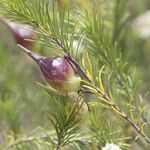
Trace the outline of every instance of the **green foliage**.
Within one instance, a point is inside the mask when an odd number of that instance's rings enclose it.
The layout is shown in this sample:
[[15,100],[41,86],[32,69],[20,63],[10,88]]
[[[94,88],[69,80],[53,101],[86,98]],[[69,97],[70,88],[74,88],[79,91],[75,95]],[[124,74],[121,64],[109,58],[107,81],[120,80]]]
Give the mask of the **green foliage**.
[[[16,21],[20,23],[26,23],[34,27],[38,37],[35,42],[42,44],[45,50],[50,50],[50,54],[67,55],[71,58],[75,59],[75,64],[78,68],[82,77],[82,81],[81,88],[83,88],[83,95],[71,98],[68,93],[66,95],[56,94],[60,91],[54,91],[48,86],[37,83],[38,86],[52,96],[47,96],[31,87],[26,89],[25,92],[16,88],[21,94],[24,99],[28,99],[26,95],[29,89],[31,95],[29,97],[33,100],[26,103],[22,103],[26,106],[31,108],[36,112],[33,116],[39,119],[44,118],[41,109],[47,110],[44,112],[46,119],[44,126],[48,122],[48,130],[55,131],[53,135],[49,131],[43,130],[45,138],[41,134],[29,136],[26,133],[26,137],[18,136],[14,140],[12,145],[7,143],[3,146],[12,149],[71,149],[86,149],[86,148],[95,150],[102,147],[107,143],[113,143],[119,145],[123,149],[130,149],[136,136],[141,139],[145,138],[148,142],[149,130],[149,118],[147,104],[145,98],[141,93],[138,71],[133,69],[132,59],[126,54],[127,42],[127,31],[130,27],[128,26],[129,16],[127,12],[128,4],[127,0],[100,1],[98,0],[92,2],[90,9],[76,5],[73,9],[68,9],[67,5],[61,6],[52,0],[0,0],[0,13],[12,21]],[[18,133],[16,127],[19,127],[18,120],[18,116],[20,112],[20,108],[14,111],[14,103],[12,99],[19,101],[10,94],[9,96],[10,100],[1,99],[0,104],[0,108],[3,119],[7,118],[14,132]],[[91,111],[86,115],[81,111],[85,102],[84,100],[88,101]],[[147,150],[149,145],[142,140],[136,142]],[[5,60],[4,55],[0,55],[2,58],[2,64],[9,68],[10,64]],[[31,84],[24,76],[19,79],[25,80],[23,85]],[[8,72],[8,78],[12,75],[13,69]],[[83,121],[87,125],[82,132]],[[6,90],[8,88],[4,82],[3,86]],[[137,135],[131,127],[131,126],[139,133]],[[43,98],[49,101],[45,102],[41,102]],[[15,77],[21,76],[21,71]],[[17,80],[12,80],[14,86]],[[22,82],[17,85],[21,86]],[[22,56],[14,56],[17,58]],[[118,128],[122,127],[122,131]],[[37,103],[36,99],[40,100]],[[49,115],[49,120],[48,118],[47,112]],[[122,120],[117,119],[122,118]]]
[[67,145],[72,142],[73,137],[75,137],[77,132],[79,129],[79,125],[81,122],[81,120],[82,116],[79,111],[82,106],[82,102],[79,106],[80,97],[78,101],[78,98],[76,103],[71,105],[70,102],[70,100],[66,97],[61,97],[60,99],[56,99],[54,96],[52,103],[51,103],[53,107],[50,107],[50,114],[51,114],[50,118],[49,118],[56,131],[57,138],[57,142],[56,145],[57,145],[56,149],[58,149],[62,147],[63,146]]
[[[45,45],[49,46],[50,49],[54,51],[59,51],[59,55],[60,53],[60,45],[57,44],[56,37],[60,38],[59,39],[63,44],[65,48],[71,51],[72,51],[72,44],[76,37],[75,33],[74,33],[76,29],[76,21],[71,18],[73,18],[73,14],[71,15],[69,11],[64,7],[62,8],[56,5],[57,4],[53,1],[45,0],[42,1],[38,0],[33,0],[31,3],[30,0],[22,1],[24,0],[16,0],[12,1],[6,1],[2,2],[3,7],[1,7],[1,8],[5,9],[1,11],[6,14],[3,14],[9,17],[9,19],[29,24],[36,28],[38,30],[39,36],[39,42],[44,44]],[[24,8],[28,8],[29,9],[24,9]]]
[[[98,106],[100,105],[95,105],[92,110],[92,112],[90,118],[91,123],[90,124],[90,129],[94,135],[95,140],[99,148],[100,147],[104,147],[106,143],[113,143],[118,145],[123,149],[128,149],[131,145],[124,142],[133,138],[129,137],[124,137],[123,134],[118,125],[114,120],[115,120],[114,116],[112,116],[108,110],[104,107]],[[112,122],[114,123],[109,123]],[[102,109],[99,109],[100,108]]]
[[[1,117],[0,115],[0,120],[2,120],[6,121],[9,125],[11,129],[15,134],[19,133],[20,127],[20,123],[18,121],[19,112],[20,112],[22,106],[21,105],[19,109],[16,109],[17,105],[16,104],[17,101],[15,102],[13,101],[14,97],[16,96],[8,95],[4,94],[6,95],[4,97],[0,99],[0,111]],[[16,97],[15,100],[18,100],[17,99]],[[13,99],[12,98],[13,96]],[[8,120],[5,120],[6,119]]]

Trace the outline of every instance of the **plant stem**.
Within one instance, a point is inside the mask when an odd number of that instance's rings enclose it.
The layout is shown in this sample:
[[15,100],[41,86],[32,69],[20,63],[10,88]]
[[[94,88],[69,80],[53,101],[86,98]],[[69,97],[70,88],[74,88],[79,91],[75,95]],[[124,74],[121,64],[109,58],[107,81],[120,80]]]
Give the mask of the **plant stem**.
[[7,146],[5,150],[8,150],[12,148],[17,145],[24,143],[32,142],[32,141],[36,139],[33,137],[28,137],[23,139],[22,139],[11,144]]
[[118,114],[132,126],[138,134],[145,138],[145,139],[150,145],[150,138],[143,132],[142,131],[132,120],[128,115],[127,115],[114,103],[113,102],[109,97],[107,94],[106,94],[97,86],[96,85],[88,76],[84,70],[82,68],[79,63],[70,56],[67,49],[64,46],[61,41],[59,41],[57,37],[53,38],[52,38],[62,49],[64,51],[65,57],[67,57],[77,68],[82,74],[88,82],[95,86],[98,92],[99,93],[100,93],[105,100],[111,103],[111,107],[114,112],[118,112]]
[[56,150],[59,150],[59,144],[56,145]]

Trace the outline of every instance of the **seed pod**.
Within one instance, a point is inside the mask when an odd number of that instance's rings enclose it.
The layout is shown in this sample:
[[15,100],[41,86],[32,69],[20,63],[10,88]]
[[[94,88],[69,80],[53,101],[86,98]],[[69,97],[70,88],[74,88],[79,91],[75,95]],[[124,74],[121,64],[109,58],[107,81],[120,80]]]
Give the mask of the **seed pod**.
[[32,40],[36,38],[36,33],[34,32],[32,27],[28,25],[22,24],[17,24],[13,22],[11,22],[7,20],[1,18],[0,20],[4,22],[7,27],[10,28],[11,31],[17,44],[19,44],[27,48],[31,48],[33,45],[33,41],[29,41],[29,39],[31,40],[32,38]]
[[80,76],[77,75],[74,70],[75,68],[75,66],[69,62],[68,61],[66,58],[58,56],[44,57],[32,52],[21,46],[20,46],[24,51],[27,54],[33,59],[34,59],[39,66],[45,78],[52,87],[56,89],[64,92],[68,92],[73,91],[79,88],[81,80]]

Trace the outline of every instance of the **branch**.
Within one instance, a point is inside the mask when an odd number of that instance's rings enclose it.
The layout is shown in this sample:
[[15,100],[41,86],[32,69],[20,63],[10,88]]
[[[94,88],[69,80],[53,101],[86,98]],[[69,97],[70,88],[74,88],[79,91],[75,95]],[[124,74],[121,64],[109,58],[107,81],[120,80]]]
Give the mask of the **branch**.
[[7,150],[8,150],[12,148],[17,145],[24,143],[32,142],[32,141],[36,139],[33,137],[26,137],[28,138],[24,138],[9,145],[4,149]]
[[[16,141],[13,143],[7,146],[4,150],[8,150],[20,144],[34,142],[32,141],[37,140],[37,137],[35,137],[29,136],[31,137],[27,137],[20,140]],[[40,140],[45,141],[49,141],[49,137],[47,134],[46,136],[38,137]]]
[[[30,136],[31,137],[27,137],[13,143],[7,146],[4,150],[9,150],[14,147],[20,144],[31,142],[37,139],[37,138]],[[92,142],[88,140],[81,139],[79,140],[75,140],[75,142],[77,142],[83,145],[89,145],[87,144],[92,145]],[[39,139],[43,141],[44,143],[44,141],[48,141],[49,140],[49,136],[47,135],[45,136],[39,137]],[[59,150],[59,148],[60,148],[58,144],[54,143],[56,146],[55,150]],[[98,145],[97,146],[98,148]]]
[[112,109],[115,113],[117,112],[118,114],[132,126],[138,134],[145,138],[145,139],[150,145],[150,138],[140,129],[141,128],[137,126],[128,115],[127,115],[112,101],[107,94],[106,94],[97,86],[96,85],[88,76],[84,70],[82,68],[78,62],[77,63],[75,59],[74,61],[74,57],[73,59],[68,52],[68,51],[64,46],[61,41],[58,41],[60,40],[56,37],[54,38],[52,38],[62,49],[64,52],[66,58],[67,58],[76,66],[80,73],[82,73],[82,74],[88,82],[92,84],[94,86],[95,86],[99,94],[101,94],[102,97],[108,102],[109,102]]

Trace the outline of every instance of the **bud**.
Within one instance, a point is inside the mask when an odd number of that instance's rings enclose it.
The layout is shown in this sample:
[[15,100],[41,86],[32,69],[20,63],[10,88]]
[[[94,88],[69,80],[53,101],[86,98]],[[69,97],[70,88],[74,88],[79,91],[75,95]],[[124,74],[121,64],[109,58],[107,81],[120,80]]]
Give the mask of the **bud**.
[[1,19],[5,24],[5,25],[9,27],[12,32],[12,33],[17,44],[19,44],[27,48],[31,48],[33,46],[33,42],[28,40],[29,39],[35,39],[36,35],[36,33],[34,32],[32,27],[28,25],[24,24],[17,24],[13,22],[7,21],[9,20]]
[[34,60],[35,60],[37,64],[38,64],[45,78],[52,87],[56,89],[64,92],[68,92],[73,91],[79,88],[81,80],[80,76],[77,75],[74,70],[75,68],[75,66],[69,62],[68,61],[66,58],[58,56],[54,56],[48,57],[41,56],[28,50],[25,48],[19,45],[24,51],[27,54]]

